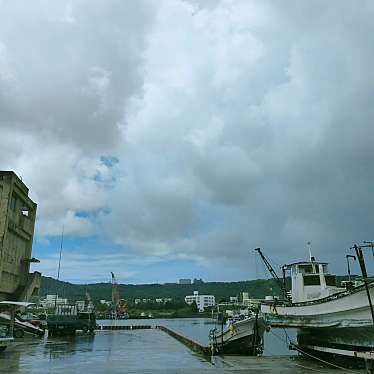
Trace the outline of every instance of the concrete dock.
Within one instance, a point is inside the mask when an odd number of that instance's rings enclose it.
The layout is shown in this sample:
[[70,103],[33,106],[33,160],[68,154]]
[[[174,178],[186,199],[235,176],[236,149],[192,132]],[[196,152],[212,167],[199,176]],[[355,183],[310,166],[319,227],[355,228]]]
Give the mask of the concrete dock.
[[6,351],[0,354],[0,373],[40,374],[91,373],[119,374],[128,373],[135,374],[146,373],[168,374],[233,373],[287,373],[291,374],[316,372],[328,374],[341,372],[302,358],[276,357],[252,357],[234,356],[214,357],[214,364],[200,355],[194,353],[182,343],[159,329],[131,330],[107,330],[97,331],[94,335],[82,334],[69,338],[65,337],[39,340],[35,338],[19,341]]

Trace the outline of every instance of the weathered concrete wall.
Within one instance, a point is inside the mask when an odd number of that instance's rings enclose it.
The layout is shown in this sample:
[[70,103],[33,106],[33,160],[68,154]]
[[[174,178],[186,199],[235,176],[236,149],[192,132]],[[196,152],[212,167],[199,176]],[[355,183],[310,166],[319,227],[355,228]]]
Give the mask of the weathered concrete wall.
[[0,300],[8,299],[13,300],[21,300],[29,297],[30,291],[26,290],[27,287],[32,287],[34,293],[40,286],[37,281],[40,277],[29,274],[32,246],[37,205],[28,197],[28,189],[15,173],[10,171],[0,171]]

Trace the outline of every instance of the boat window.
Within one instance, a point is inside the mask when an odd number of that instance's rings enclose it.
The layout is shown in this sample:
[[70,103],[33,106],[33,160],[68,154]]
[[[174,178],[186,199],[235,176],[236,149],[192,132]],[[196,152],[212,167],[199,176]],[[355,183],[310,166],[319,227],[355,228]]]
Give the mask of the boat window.
[[337,282],[336,281],[336,276],[334,275],[326,275],[325,278],[327,287],[328,286],[336,286]]
[[307,275],[309,276],[304,276],[304,286],[311,286],[320,285],[320,277],[317,275]]
[[303,274],[312,274],[313,272],[313,266],[310,264],[306,265],[299,265],[299,272]]

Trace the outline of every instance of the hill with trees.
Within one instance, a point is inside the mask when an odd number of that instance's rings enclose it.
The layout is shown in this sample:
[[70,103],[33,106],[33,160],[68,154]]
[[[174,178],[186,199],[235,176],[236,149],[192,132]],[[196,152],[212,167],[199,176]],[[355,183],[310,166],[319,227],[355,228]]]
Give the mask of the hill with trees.
[[[199,291],[200,294],[211,294],[215,296],[217,302],[228,300],[230,296],[238,296],[242,292],[248,292],[250,298],[263,298],[267,295],[280,295],[280,290],[276,282],[272,279],[260,279],[256,280],[233,282],[199,282],[196,284],[179,284],[175,283],[157,284],[143,284],[139,285],[123,284],[118,285],[120,297],[126,299],[130,302],[137,298],[144,299],[167,298],[172,298],[174,302],[184,302],[184,296],[193,294],[193,291]],[[42,277],[40,296],[42,297],[48,294],[57,294],[61,297],[65,297],[72,301],[83,299],[88,291],[93,301],[97,301],[102,299],[111,300],[111,283],[98,283],[85,285],[59,281],[49,277]],[[338,277],[339,282],[347,277]],[[286,279],[289,288],[290,279]]]

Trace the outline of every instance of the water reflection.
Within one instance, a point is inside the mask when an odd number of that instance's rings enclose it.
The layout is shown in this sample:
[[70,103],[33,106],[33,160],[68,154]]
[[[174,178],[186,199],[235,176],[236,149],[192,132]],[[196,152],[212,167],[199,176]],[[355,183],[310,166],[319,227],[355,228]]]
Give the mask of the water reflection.
[[93,342],[95,338],[95,334],[85,334],[83,335],[70,336],[62,337],[57,337],[49,338],[45,343],[44,347],[43,354],[46,358],[53,359],[66,359],[66,357],[74,355],[77,353],[77,349],[80,352],[93,352]]
[[210,365],[204,360],[193,354],[184,346],[166,334],[158,330],[139,330],[135,331],[100,331],[93,335],[79,335],[71,337],[54,337],[49,339],[37,340],[32,344],[15,344],[7,351],[0,355],[0,373],[83,373],[122,373],[130,370],[135,373],[143,373],[149,370],[155,370],[161,373],[166,369],[171,370],[204,369]]

